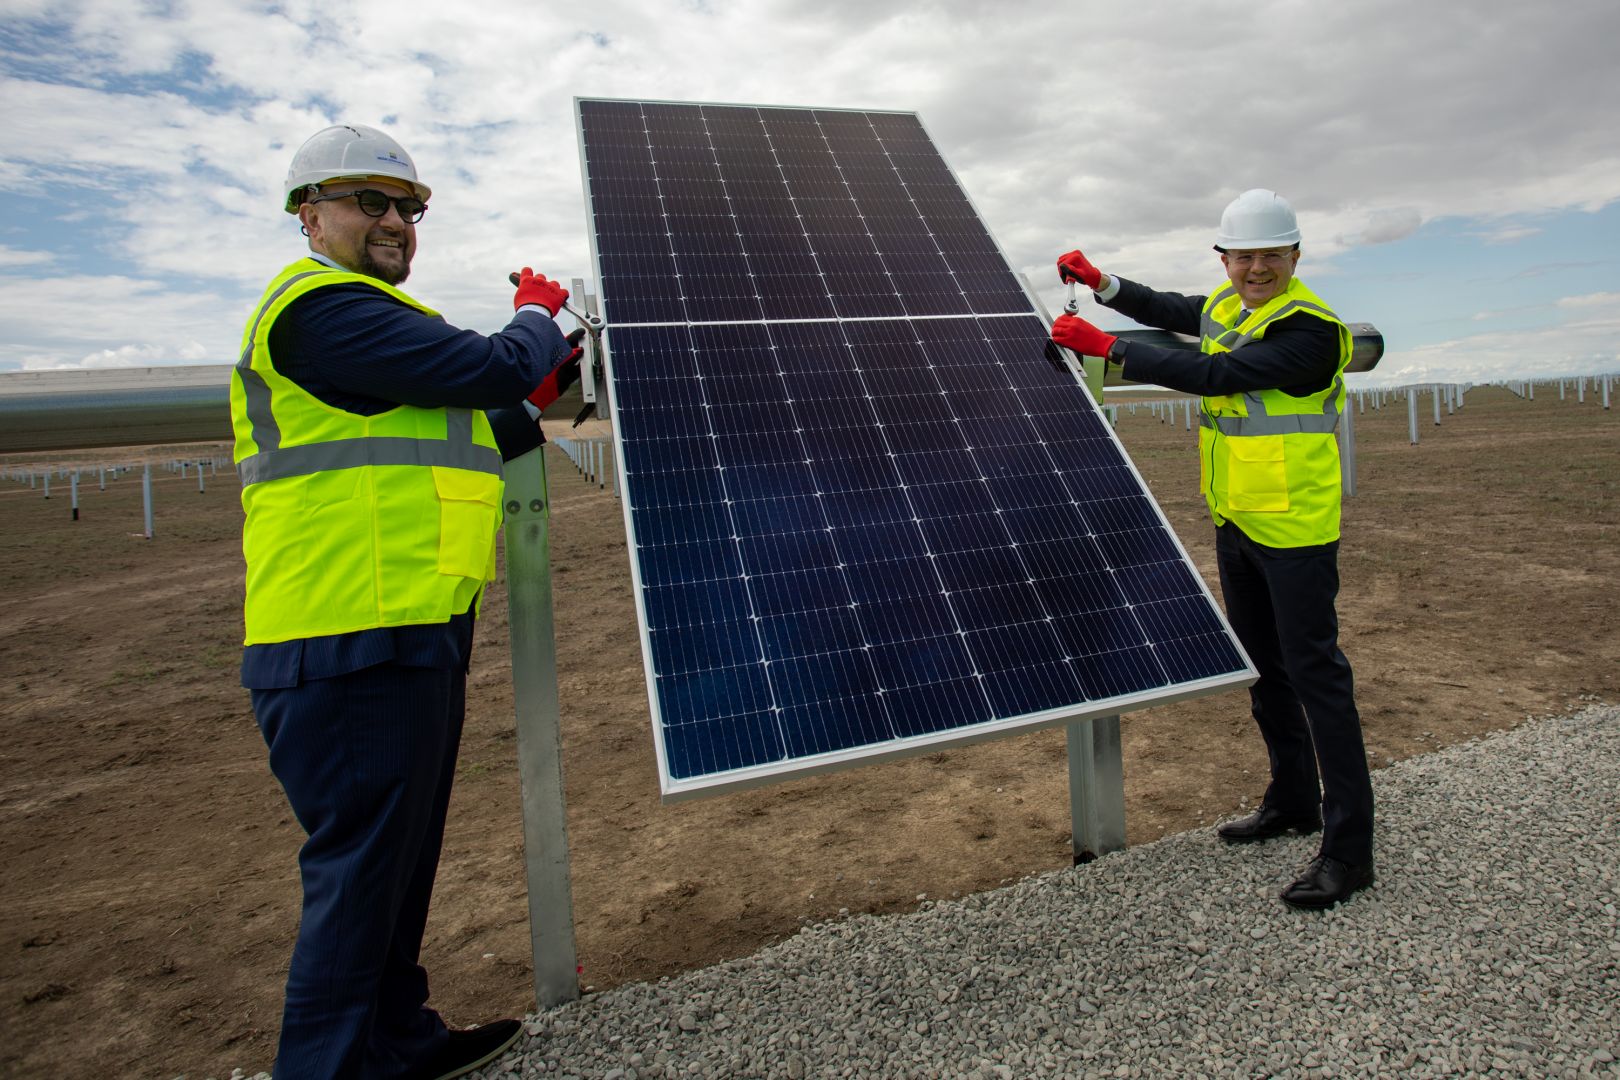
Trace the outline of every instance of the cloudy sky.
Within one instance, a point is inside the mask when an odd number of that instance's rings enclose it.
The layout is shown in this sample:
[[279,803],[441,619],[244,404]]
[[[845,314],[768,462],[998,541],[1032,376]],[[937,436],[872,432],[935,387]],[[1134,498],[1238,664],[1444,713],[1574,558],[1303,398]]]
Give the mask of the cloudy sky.
[[[1311,0],[883,3],[866,0],[668,0],[452,4],[402,0],[291,0],[261,5],[222,0],[0,0],[0,187],[0,370],[229,362],[262,284],[303,249],[295,220],[279,209],[290,155],[311,133],[339,119],[384,127],[408,148],[434,195],[408,289],[459,325],[493,331],[510,311],[505,272],[525,263],[560,278],[591,275],[572,99],[581,96],[916,110],[1011,258],[1056,307],[1055,255],[1078,245],[1105,269],[1167,289],[1205,293],[1221,279],[1211,242],[1222,205],[1249,186],[1276,188],[1300,209],[1305,242],[1300,274],[1348,319],[1376,323],[1389,344],[1376,381],[1469,380],[1620,370],[1620,3],[1574,0],[1548,6],[1498,0]],[[1105,328],[1130,325],[1096,308]]]

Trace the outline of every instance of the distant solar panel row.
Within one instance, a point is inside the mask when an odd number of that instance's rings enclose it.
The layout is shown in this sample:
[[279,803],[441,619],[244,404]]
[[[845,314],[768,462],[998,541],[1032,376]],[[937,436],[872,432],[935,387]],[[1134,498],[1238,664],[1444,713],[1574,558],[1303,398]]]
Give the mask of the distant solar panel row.
[[1044,360],[1045,326],[914,115],[582,100],[578,102],[634,564],[666,796],[1000,730],[1248,678],[1247,666],[1214,605],[1083,389]]

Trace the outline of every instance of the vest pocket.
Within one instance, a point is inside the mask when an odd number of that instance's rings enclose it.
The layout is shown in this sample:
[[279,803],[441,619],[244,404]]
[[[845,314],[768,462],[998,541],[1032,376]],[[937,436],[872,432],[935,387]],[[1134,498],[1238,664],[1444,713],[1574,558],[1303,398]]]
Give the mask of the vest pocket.
[[438,564],[440,573],[483,581],[487,578],[493,558],[494,535],[500,519],[499,505],[500,481],[486,474],[434,466],[432,472],[440,508],[440,526]]
[[1290,507],[1283,435],[1228,437],[1228,502],[1231,510],[1245,512],[1286,512]]

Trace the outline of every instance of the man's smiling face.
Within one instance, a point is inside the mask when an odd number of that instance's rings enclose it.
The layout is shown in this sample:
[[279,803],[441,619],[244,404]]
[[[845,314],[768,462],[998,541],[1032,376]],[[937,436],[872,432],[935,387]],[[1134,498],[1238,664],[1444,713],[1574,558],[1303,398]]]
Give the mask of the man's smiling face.
[[[404,221],[392,203],[381,217],[370,217],[363,212],[354,198],[336,198],[300,206],[299,216],[309,233],[311,249],[326,255],[348,269],[396,286],[407,279],[416,245],[415,225]],[[321,187],[322,197],[367,189],[379,190],[392,198],[413,196],[413,192],[397,183],[376,179],[344,181]]]
[[1284,291],[1293,277],[1301,253],[1297,246],[1251,251],[1223,251],[1221,257],[1229,278],[1237,289],[1247,310],[1256,310]]

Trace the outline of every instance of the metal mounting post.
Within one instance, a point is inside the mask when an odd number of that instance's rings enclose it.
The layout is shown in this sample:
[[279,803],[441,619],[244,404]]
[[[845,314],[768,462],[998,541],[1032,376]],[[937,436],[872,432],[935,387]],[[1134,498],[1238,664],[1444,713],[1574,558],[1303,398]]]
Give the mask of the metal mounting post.
[[579,998],[561,753],[560,722],[549,554],[549,508],[542,446],[506,464],[504,505],[510,636],[535,994],[538,1008],[546,1008]]
[[1118,715],[1071,722],[1067,726],[1067,738],[1074,865],[1081,865],[1105,854],[1125,849],[1125,816],[1120,721]]
[[1347,408],[1341,416],[1339,435],[1340,440],[1342,489],[1345,496],[1354,496],[1356,492],[1356,452],[1354,428],[1354,408]]

